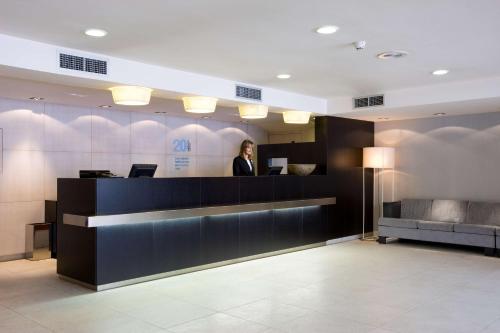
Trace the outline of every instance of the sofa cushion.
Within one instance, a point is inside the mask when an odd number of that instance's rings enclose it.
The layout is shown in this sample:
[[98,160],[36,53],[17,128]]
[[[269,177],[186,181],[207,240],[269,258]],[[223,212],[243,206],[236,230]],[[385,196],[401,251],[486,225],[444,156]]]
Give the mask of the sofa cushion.
[[500,226],[500,203],[474,202],[469,202],[467,217],[466,219],[466,223],[470,224],[493,225]]
[[453,231],[453,227],[454,223],[446,222],[425,221],[419,221],[418,223],[418,227],[419,229],[430,230],[444,231],[451,232]]
[[426,220],[430,220],[431,214],[432,204],[432,200],[426,199],[403,199],[401,205],[401,218],[407,219]]
[[482,225],[478,225],[461,223],[460,224],[456,223],[458,224],[454,224],[454,231],[456,232],[472,234],[493,235],[495,234],[495,226]]
[[394,227],[402,228],[417,229],[417,225],[418,221],[413,219],[393,218],[392,218],[383,217],[379,219],[379,225],[383,226]]
[[432,204],[432,212],[430,220],[435,221],[447,222],[456,223],[462,223],[465,221],[466,217],[468,203],[467,201],[451,200],[434,200]]

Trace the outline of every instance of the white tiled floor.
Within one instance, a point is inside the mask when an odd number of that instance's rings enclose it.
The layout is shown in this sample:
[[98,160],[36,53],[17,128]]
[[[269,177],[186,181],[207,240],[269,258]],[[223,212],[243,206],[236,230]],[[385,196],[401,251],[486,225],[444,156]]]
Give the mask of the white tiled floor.
[[25,260],[0,263],[0,332],[246,332],[368,332],[373,333],[412,332],[500,332],[500,258],[485,257],[475,251],[461,250],[410,243],[381,245],[371,242],[354,241],[174,277],[122,288],[96,293],[58,279],[55,272],[56,261],[29,262]]

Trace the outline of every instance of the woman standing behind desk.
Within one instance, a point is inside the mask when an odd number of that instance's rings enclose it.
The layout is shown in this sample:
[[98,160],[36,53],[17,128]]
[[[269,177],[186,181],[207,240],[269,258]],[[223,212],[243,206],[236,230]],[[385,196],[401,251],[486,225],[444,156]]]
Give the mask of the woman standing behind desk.
[[255,171],[252,159],[253,149],[253,142],[249,140],[245,140],[241,143],[239,156],[235,157],[233,161],[233,176],[255,176]]

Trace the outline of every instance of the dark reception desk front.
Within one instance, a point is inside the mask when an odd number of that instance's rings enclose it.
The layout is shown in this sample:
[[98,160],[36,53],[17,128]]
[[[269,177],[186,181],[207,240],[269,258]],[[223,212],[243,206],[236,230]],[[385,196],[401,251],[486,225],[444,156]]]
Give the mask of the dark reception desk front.
[[330,239],[336,238],[334,181],[332,176],[319,175],[312,176],[205,177],[187,178],[58,179],[58,191],[57,272],[61,277],[73,280],[96,290],[101,290],[210,266],[206,265],[223,264],[279,251],[317,246]]

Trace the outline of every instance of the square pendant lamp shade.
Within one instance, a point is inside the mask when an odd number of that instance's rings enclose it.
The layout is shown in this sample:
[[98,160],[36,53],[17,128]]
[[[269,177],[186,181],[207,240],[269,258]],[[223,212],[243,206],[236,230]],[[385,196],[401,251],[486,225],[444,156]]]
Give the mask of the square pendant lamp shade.
[[218,100],[217,98],[201,96],[193,96],[191,97],[184,97],[182,98],[185,111],[191,113],[211,113],[215,112],[216,106]]
[[262,119],[267,117],[268,111],[268,107],[264,105],[255,105],[247,104],[243,105],[238,105],[240,117],[244,119]]
[[389,169],[393,169],[395,165],[395,149],[392,147],[364,147],[363,150],[363,168]]
[[291,110],[289,111],[284,111],[283,114],[284,123],[289,124],[308,124],[311,112],[299,111],[295,111]]
[[148,105],[151,97],[152,89],[146,87],[134,86],[118,86],[110,88],[112,94],[113,100],[115,104],[122,105],[137,106]]

